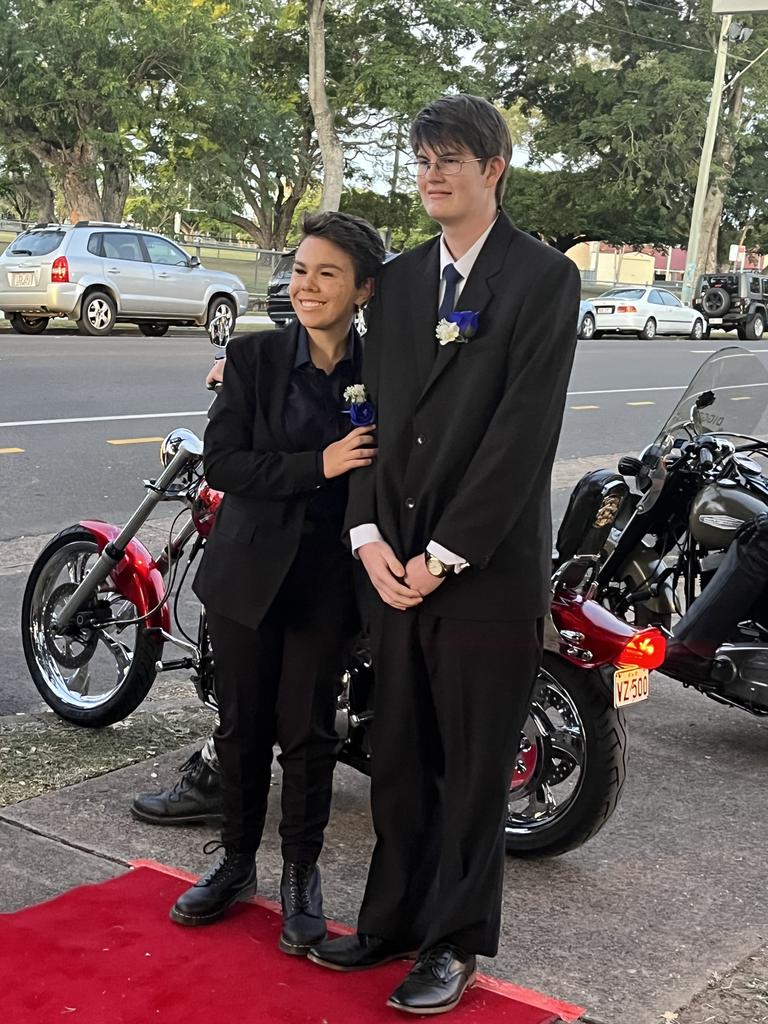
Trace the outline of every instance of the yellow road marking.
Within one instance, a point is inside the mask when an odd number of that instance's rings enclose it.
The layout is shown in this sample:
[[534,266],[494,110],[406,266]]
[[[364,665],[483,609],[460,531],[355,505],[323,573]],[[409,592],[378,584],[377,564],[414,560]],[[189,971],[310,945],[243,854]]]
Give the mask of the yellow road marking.
[[651,406],[657,404],[653,401],[637,401],[635,402],[627,402],[626,405],[636,407],[641,406]]
[[23,453],[24,449],[16,447],[9,447],[7,448],[0,448],[0,454],[10,454]]
[[128,438],[109,440],[106,442],[113,445],[128,445],[133,444],[156,443],[162,442],[163,438],[161,437],[144,437],[142,438]]
[[577,405],[569,407],[574,411],[590,410],[595,410],[600,408],[596,405]]

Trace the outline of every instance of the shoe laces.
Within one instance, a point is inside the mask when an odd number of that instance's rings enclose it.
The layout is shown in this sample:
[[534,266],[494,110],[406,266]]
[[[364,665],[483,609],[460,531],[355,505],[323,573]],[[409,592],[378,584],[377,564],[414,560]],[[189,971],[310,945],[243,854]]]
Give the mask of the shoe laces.
[[297,863],[291,862],[288,867],[288,886],[292,904],[296,909],[305,911],[310,908],[310,898],[308,882],[315,867],[314,863]]
[[452,959],[467,960],[467,955],[460,947],[449,944],[441,944],[426,951],[418,957],[417,969],[421,971],[430,971],[437,979],[445,974]]
[[181,777],[173,786],[169,792],[168,797],[170,801],[176,801],[188,790],[195,787],[205,766],[200,750],[194,752],[186,762],[177,769],[182,773]]
[[209,885],[214,879],[223,881],[233,874],[242,871],[244,854],[239,853],[217,840],[212,840],[203,845],[203,853],[210,856],[221,850],[225,851],[220,858],[198,882],[198,886]]

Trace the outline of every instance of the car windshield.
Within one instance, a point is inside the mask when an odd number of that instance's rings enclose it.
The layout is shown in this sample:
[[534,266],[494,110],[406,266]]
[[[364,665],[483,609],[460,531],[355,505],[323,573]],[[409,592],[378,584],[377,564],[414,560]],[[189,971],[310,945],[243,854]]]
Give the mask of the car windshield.
[[50,230],[25,233],[18,236],[8,247],[6,254],[16,256],[40,256],[54,252],[60,245],[64,237],[64,232],[60,230]]
[[616,288],[602,294],[599,298],[613,298],[636,299],[640,299],[644,296],[645,289],[639,288]]
[[[675,405],[656,438],[653,449],[653,466],[649,466],[648,474],[652,484],[643,501],[643,510],[647,511],[659,493],[666,474],[662,458],[673,449],[676,440],[688,440],[708,433],[745,435],[763,440],[768,439],[768,371],[760,359],[748,351],[737,346],[731,346],[714,352],[701,366]],[[714,398],[709,404],[692,412],[696,398],[709,391]]]

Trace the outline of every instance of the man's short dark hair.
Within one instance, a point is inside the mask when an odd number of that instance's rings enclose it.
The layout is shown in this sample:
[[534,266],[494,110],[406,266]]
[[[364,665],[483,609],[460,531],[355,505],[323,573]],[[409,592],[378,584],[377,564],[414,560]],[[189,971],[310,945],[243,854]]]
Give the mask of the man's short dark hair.
[[385,247],[376,229],[365,220],[350,214],[336,211],[328,211],[314,214],[305,214],[302,225],[303,237],[313,236],[322,237],[335,244],[349,256],[355,268],[355,284],[360,287],[366,279],[377,276],[385,257]]
[[470,151],[475,157],[484,159],[480,169],[485,170],[487,160],[495,156],[501,156],[505,161],[505,169],[496,186],[497,206],[501,206],[512,154],[512,142],[508,127],[500,111],[484,98],[466,93],[442,97],[424,107],[416,116],[410,131],[410,142],[415,154],[427,146],[439,155],[457,147]]

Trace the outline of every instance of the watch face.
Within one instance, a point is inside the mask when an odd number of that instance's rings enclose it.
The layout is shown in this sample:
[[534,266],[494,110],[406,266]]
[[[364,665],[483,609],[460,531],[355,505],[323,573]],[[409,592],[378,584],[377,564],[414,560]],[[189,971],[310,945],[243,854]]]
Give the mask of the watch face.
[[430,555],[426,560],[427,569],[434,577],[441,577],[446,575],[446,568],[440,559],[433,555]]

